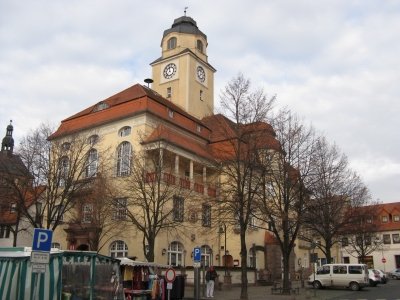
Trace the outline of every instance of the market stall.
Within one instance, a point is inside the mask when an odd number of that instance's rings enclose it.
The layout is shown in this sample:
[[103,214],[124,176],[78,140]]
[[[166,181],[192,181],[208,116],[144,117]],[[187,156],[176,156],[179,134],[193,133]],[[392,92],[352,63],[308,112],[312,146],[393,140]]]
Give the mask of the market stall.
[[97,254],[96,252],[80,251],[51,251],[49,263],[45,265],[45,273],[32,273],[31,254],[30,248],[16,248],[0,249],[0,291],[2,291],[2,300],[20,300],[24,299],[57,300],[98,300],[125,299],[123,291],[119,263],[117,259]]
[[120,258],[120,265],[124,289],[126,297],[133,299],[161,299],[162,289],[164,282],[155,272],[156,269],[166,269],[170,266],[166,265],[159,264],[152,262],[144,262],[136,261],[126,258]]

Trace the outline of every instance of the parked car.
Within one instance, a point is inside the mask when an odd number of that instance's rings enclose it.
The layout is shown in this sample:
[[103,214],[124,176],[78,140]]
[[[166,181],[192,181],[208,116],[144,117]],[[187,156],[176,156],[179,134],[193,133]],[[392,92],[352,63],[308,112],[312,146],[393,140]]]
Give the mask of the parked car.
[[388,279],[388,278],[387,274],[382,271],[383,270],[376,269],[376,271],[378,271],[380,275],[381,278],[380,283],[385,284],[387,283]]
[[400,268],[396,269],[395,269],[389,272],[389,277],[393,279],[400,279]]
[[380,274],[377,270],[373,269],[369,269],[369,282],[370,286],[375,286],[379,283],[381,279]]
[[368,272],[368,267],[364,264],[327,264],[329,265],[324,265],[314,273],[309,276],[308,280],[308,284],[313,286],[317,289],[328,287],[347,287],[354,291],[359,290],[369,285]]

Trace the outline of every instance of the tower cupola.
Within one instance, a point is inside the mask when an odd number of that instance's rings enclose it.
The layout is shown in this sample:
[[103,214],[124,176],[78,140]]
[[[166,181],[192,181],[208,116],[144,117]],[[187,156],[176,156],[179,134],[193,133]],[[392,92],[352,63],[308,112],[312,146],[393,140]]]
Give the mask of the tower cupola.
[[13,154],[14,140],[12,136],[13,128],[12,124],[12,120],[10,120],[10,124],[7,126],[6,131],[6,136],[3,138],[2,143],[1,152],[4,152],[9,154]]

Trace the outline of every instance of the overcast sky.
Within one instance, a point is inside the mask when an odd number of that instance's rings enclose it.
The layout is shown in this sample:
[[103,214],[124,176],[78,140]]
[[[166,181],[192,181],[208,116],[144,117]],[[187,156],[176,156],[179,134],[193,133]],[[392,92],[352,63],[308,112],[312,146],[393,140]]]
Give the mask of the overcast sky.
[[183,15],[184,7],[188,5],[187,14],[195,20],[199,28],[208,38],[208,61],[218,71],[215,75],[215,99],[218,105],[219,94],[227,82],[240,71],[252,81],[254,87],[262,86],[269,95],[277,95],[277,107],[287,106],[324,133],[330,142],[336,142],[348,157],[352,168],[360,174],[371,191],[373,198],[386,202],[400,202],[400,164],[398,131],[400,110],[400,1],[360,1],[336,0],[332,1],[236,0],[225,1],[207,0],[198,1],[138,0],[82,0],[32,1],[0,0],[0,138],[4,136],[9,120],[13,119],[15,143],[19,143],[21,137],[45,120],[59,125],[61,120],[126,88],[151,77],[150,63],[161,56],[160,44],[163,31],[171,27],[173,20]]

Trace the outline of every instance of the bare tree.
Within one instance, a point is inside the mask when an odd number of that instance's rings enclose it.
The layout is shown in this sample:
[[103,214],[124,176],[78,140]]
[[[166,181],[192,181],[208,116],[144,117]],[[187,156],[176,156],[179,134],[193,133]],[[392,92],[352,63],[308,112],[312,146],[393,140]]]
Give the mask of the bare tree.
[[132,150],[126,151],[121,162],[121,168],[125,170],[121,177],[121,186],[125,186],[121,192],[127,199],[127,218],[134,226],[142,237],[142,248],[147,261],[154,262],[154,255],[155,241],[160,232],[181,231],[185,228],[183,225],[186,208],[190,205],[191,201],[195,201],[196,196],[190,194],[190,181],[182,178],[178,179],[175,161],[175,149],[171,142],[170,131],[161,123],[147,132],[139,133],[139,141],[142,146],[140,150],[132,153]]
[[309,186],[312,196],[307,206],[307,213],[305,221],[305,228],[312,232],[314,236],[302,236],[303,240],[313,241],[315,236],[321,237],[325,243],[318,243],[316,247],[320,248],[325,255],[328,263],[331,261],[331,250],[332,246],[340,241],[340,236],[360,222],[362,218],[357,208],[370,204],[371,197],[368,189],[363,183],[361,179],[356,173],[349,169],[347,157],[341,153],[339,148],[336,144],[330,145],[325,138],[319,138],[313,154],[313,172],[312,181]]
[[[34,214],[29,209],[22,205],[21,206],[24,215],[34,228],[44,228],[54,230],[62,223],[62,216],[72,208],[74,204],[74,197],[79,192],[91,186],[91,179],[96,177],[99,166],[99,151],[95,148],[94,144],[100,142],[96,134],[78,134],[61,137],[56,139],[51,137],[51,133],[55,132],[55,127],[46,123],[42,123],[38,128],[30,131],[22,140],[16,152],[21,158],[28,171],[26,175],[18,183],[13,186],[14,193],[18,195],[19,202],[22,203],[28,194],[33,195],[36,209]],[[39,196],[37,187],[45,185],[45,189]]]
[[71,217],[68,221],[68,228],[65,230],[75,239],[78,237],[86,243],[91,251],[95,251],[99,252],[105,245],[108,242],[116,236],[124,236],[126,231],[126,226],[128,222],[126,208],[126,198],[120,198],[116,197],[118,189],[114,185],[114,181],[103,172],[96,177],[98,178],[92,180],[92,185],[90,188],[75,194],[75,201],[74,205],[70,210]]
[[264,171],[261,198],[262,217],[270,224],[269,228],[274,234],[280,246],[283,258],[283,288],[289,290],[290,253],[292,253],[298,233],[303,221],[307,202],[310,196],[307,187],[310,182],[310,173],[312,169],[311,155],[314,149],[316,139],[313,127],[304,125],[297,116],[284,109],[280,111],[281,112],[270,121],[276,133],[276,138],[280,143],[281,147],[279,151],[266,151],[262,158]]
[[269,98],[261,88],[251,91],[251,82],[240,73],[226,85],[221,95],[221,107],[224,115],[215,115],[203,120],[213,128],[213,148],[216,160],[221,163],[220,174],[221,178],[220,189],[220,203],[219,222],[223,222],[229,229],[235,228],[240,233],[241,273],[241,292],[240,299],[248,299],[247,284],[247,254],[246,237],[251,218],[256,214],[257,206],[257,192],[260,182],[259,164],[256,158],[258,148],[263,140],[264,136],[268,136],[272,139],[270,126],[265,123],[275,101],[275,97]]
[[381,222],[375,215],[378,208],[378,202],[375,205],[363,206],[355,209],[358,216],[356,224],[350,224],[343,230],[346,234],[341,238],[342,246],[346,252],[352,256],[359,259],[361,263],[366,263],[365,257],[376,251],[380,252],[387,251],[390,247],[387,245],[382,237],[381,230]]

